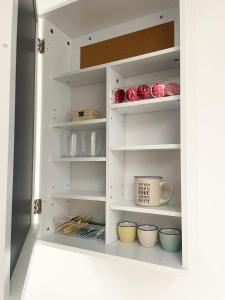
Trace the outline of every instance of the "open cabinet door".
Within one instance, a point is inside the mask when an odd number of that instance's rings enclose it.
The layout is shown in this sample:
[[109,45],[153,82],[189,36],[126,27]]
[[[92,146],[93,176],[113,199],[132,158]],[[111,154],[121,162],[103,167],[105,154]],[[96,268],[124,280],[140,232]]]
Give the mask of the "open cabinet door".
[[35,75],[36,41],[36,16],[34,4],[29,0],[18,0],[18,7],[17,40],[16,78],[15,121],[14,146],[13,188],[11,243],[11,269],[10,274],[12,275],[22,248],[31,226],[32,218],[32,201],[33,179],[33,164],[34,142],[34,119],[35,97]]
[[12,215],[11,228],[10,266],[11,286],[11,299],[20,299],[22,294],[23,289],[31,256],[36,238],[37,232],[33,224],[33,191],[35,182],[34,178],[35,132],[35,101],[36,57],[36,50],[37,46],[36,37],[37,20],[36,5],[35,1],[25,0],[18,0],[18,7],[17,38],[16,67],[16,83],[15,106],[14,158],[13,173]]
[[0,252],[1,264],[1,292],[0,299],[8,299],[10,283],[11,278],[15,292],[16,297],[13,299],[20,299],[20,293],[18,287],[22,290],[35,239],[32,223],[33,173],[34,133],[35,86],[36,31],[36,9],[33,1],[27,0],[10,1],[1,2],[0,12],[3,23],[1,29],[4,39],[1,43],[1,48],[3,51],[0,64],[2,69],[1,88],[3,95],[0,115],[2,144],[1,149],[1,165],[0,170],[1,186],[1,190],[0,194],[2,203],[1,216],[1,247]]

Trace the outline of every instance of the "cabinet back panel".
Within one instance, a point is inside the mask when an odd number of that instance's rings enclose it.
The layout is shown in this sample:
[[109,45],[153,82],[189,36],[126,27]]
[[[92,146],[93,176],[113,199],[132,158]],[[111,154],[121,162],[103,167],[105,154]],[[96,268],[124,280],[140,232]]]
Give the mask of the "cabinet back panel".
[[55,199],[49,198],[45,198],[42,204],[42,214],[41,225],[39,235],[42,236],[54,232],[53,218],[58,217],[65,216],[69,215],[69,210],[70,206],[67,200],[60,199],[60,200],[55,201]]
[[180,116],[178,110],[165,111],[150,113],[139,114],[127,115],[125,118],[125,145],[131,145],[164,144],[175,144],[180,142]]
[[72,216],[82,215],[87,217],[90,218],[94,218],[96,222],[97,221],[103,223],[105,223],[105,204],[104,202],[76,200],[77,201],[70,201],[70,208],[69,215]]
[[[162,71],[149,73],[142,75],[131,77],[126,78],[125,81],[125,86],[128,87],[143,84],[143,83],[150,84],[156,81],[172,81],[179,82],[179,75],[180,71],[179,68],[173,68],[171,69],[170,69]],[[151,71],[150,69],[149,72]]]
[[174,193],[173,197],[168,204],[173,204],[180,203],[181,193],[181,182],[180,175],[181,171],[180,166],[180,155],[179,151],[164,151],[160,152],[154,151],[149,152],[134,152],[125,154],[125,199],[133,201],[135,200],[135,185],[134,176],[162,176],[164,181],[168,181],[174,184]]
[[78,163],[71,163],[71,190],[86,191],[98,191],[103,192],[105,191],[106,177],[105,163],[103,162],[94,162],[82,163],[76,162]]
[[181,219],[168,216],[160,216],[144,214],[135,213],[129,212],[125,212],[124,216],[125,220],[130,221],[136,222],[138,225],[145,224],[149,224],[158,226],[159,228],[166,227],[170,227],[181,228]]
[[102,83],[98,84],[90,85],[86,86],[82,86],[75,88],[72,89],[72,111],[76,110],[89,109],[94,109],[101,112],[101,116],[104,117],[106,116],[106,90],[105,83]]

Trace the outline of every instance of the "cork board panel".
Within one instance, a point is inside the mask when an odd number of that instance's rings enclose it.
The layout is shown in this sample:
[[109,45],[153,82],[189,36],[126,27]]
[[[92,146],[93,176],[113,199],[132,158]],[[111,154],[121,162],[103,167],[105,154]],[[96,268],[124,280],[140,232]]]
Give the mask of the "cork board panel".
[[121,36],[93,44],[87,46],[81,47],[80,56],[80,68],[84,68],[106,63],[139,55],[168,48],[173,47],[174,45],[174,21],[162,24],[139,31]]

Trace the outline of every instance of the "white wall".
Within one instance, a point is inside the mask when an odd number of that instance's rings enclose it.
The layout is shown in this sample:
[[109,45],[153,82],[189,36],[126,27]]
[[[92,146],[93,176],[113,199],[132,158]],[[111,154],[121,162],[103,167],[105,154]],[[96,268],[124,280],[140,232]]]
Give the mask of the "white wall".
[[45,14],[46,12],[50,10],[59,8],[64,5],[69,4],[73,2],[79,1],[77,0],[36,0],[37,6],[37,10],[39,15]]
[[5,299],[9,288],[10,245],[11,229],[11,210],[12,188],[12,178],[13,156],[14,109],[15,89],[15,74],[16,42],[16,28],[17,16],[16,12],[17,4],[16,0],[0,1],[0,84],[1,92],[0,101],[1,105],[0,114],[0,183],[0,261],[0,298],[1,300]]
[[[44,299],[75,299],[82,298],[82,300],[96,299],[101,300],[105,299],[132,300],[141,298],[142,300],[149,299],[198,300],[225,299],[225,240],[224,236],[225,220],[224,216],[225,206],[224,188],[225,184],[225,160],[224,156],[225,150],[224,132],[225,126],[225,101],[223,93],[225,62],[225,42],[224,38],[225,18],[225,0],[181,0],[181,6],[184,10],[183,21],[187,23],[185,29],[181,23],[181,37],[186,48],[181,50],[186,59],[185,83],[184,87],[186,95],[187,108],[185,117],[189,120],[186,140],[189,163],[187,172],[190,176],[189,186],[193,187],[189,195],[187,208],[189,213],[188,226],[190,238],[197,232],[198,234],[197,249],[190,243],[190,253],[193,253],[193,260],[190,269],[183,276],[161,273],[142,267],[126,263],[119,264],[109,260],[73,253],[38,245],[35,250],[24,298],[28,300]],[[198,194],[197,200],[195,196],[196,190]],[[197,214],[197,224],[195,218]]]

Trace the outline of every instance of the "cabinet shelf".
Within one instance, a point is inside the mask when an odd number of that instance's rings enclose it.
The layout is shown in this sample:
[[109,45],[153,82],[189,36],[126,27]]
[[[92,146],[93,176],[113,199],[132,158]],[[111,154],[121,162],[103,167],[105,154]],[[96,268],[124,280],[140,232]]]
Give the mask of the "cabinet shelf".
[[110,208],[111,210],[124,211],[141,213],[157,215],[171,216],[176,217],[181,217],[181,210],[180,206],[176,205],[169,205],[167,204],[156,207],[146,207],[138,206],[133,202],[129,201],[125,201],[121,203],[116,203],[111,205]]
[[66,191],[68,192],[55,193],[51,194],[51,197],[57,199],[77,200],[83,200],[96,201],[100,201],[105,202],[106,198],[105,197],[105,193],[101,192],[87,191]]
[[178,68],[180,64],[179,60],[180,58],[180,47],[173,47],[165,49],[133,57],[118,61],[109,64],[113,69],[121,75],[126,78],[137,76],[145,74],[157,72],[174,68]]
[[101,256],[105,257],[110,255],[119,260],[122,261],[125,259],[134,261],[142,263],[146,266],[146,262],[151,267],[160,270],[166,270],[172,272],[180,272],[184,269],[182,267],[181,256],[181,252],[170,253],[165,251],[158,245],[154,247],[150,248],[143,247],[137,242],[132,243],[128,244],[123,243],[118,240],[108,245],[104,244],[104,242],[80,238],[76,237],[66,236],[61,234],[53,233],[41,238],[38,242],[42,244],[57,247],[60,249],[65,249],[70,250],[74,252],[96,256]]
[[178,96],[171,96],[160,98],[142,100],[133,102],[129,102],[117,104],[112,104],[111,109],[116,111],[124,115],[129,114],[147,113],[152,112],[170,110],[174,110],[179,109],[180,105],[180,95]]
[[81,69],[75,71],[67,72],[52,76],[55,80],[65,84],[73,88],[75,87],[94,84],[106,82],[106,67],[111,67],[119,73],[126,78],[145,74],[179,67],[180,50],[179,47],[174,47],[165,49],[129,58],[97,66]]
[[72,88],[86,85],[90,85],[94,84],[103,83],[106,81],[106,67],[103,65],[99,66],[98,66],[77,70],[76,71],[66,72],[52,77],[55,79],[55,80],[65,84],[71,87]]
[[51,127],[55,128],[59,128],[75,130],[95,129],[101,129],[106,127],[106,118],[100,118],[98,119],[87,120],[81,121],[65,122],[52,124]]
[[53,162],[98,162],[102,161],[102,162],[106,161],[106,157],[67,157],[69,158],[65,157],[66,158],[62,157],[58,157],[57,159],[57,157],[50,160]]
[[161,144],[157,145],[140,145],[122,146],[116,146],[110,147],[110,150],[113,151],[156,151],[154,150],[160,151],[175,150],[179,150],[180,148],[180,144]]

